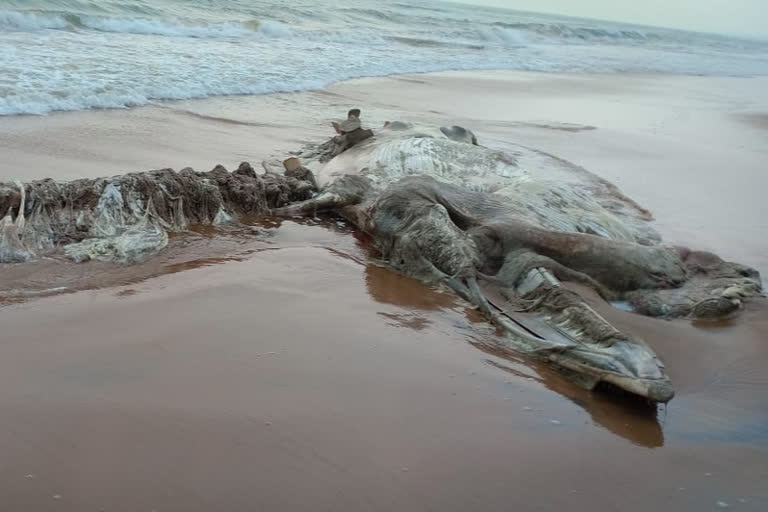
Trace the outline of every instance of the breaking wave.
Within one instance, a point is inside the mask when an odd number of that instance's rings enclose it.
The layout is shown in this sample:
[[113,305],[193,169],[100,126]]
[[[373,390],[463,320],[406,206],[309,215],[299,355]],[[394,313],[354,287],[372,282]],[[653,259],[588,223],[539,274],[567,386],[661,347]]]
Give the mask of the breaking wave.
[[198,38],[238,38],[251,36],[258,33],[276,37],[285,37],[292,34],[290,27],[280,23],[255,20],[246,22],[204,23],[197,24],[180,20],[166,19],[110,17],[89,15],[28,13],[13,11],[0,11],[0,30],[16,31],[65,30],[79,30],[88,29],[101,32]]
[[622,41],[645,41],[651,39],[662,39],[660,34],[651,30],[645,31],[639,29],[619,28],[610,29],[606,28],[576,26],[560,23],[517,23],[493,22],[494,26],[504,30],[526,32],[540,36],[552,38],[561,38],[567,40],[592,41],[603,41],[607,40]]
[[[196,25],[162,20],[144,19],[138,18],[134,19],[83,17],[80,21],[80,26],[98,31],[107,32],[167,36],[172,37],[215,38],[235,38],[248,36],[263,28],[257,21],[251,25],[240,23],[225,23],[205,25]],[[266,32],[271,31],[270,27],[266,27]]]
[[32,31],[50,29],[65,29],[72,26],[65,16],[53,15],[43,15],[30,12],[10,11],[4,10],[0,12],[0,30],[6,31]]
[[29,32],[45,30],[90,30],[98,32],[192,38],[221,38],[230,39],[263,36],[273,38],[283,38],[296,37],[319,42],[382,42],[385,38],[369,30],[346,31],[342,30],[308,30],[294,27],[289,24],[277,21],[255,19],[243,22],[209,23],[196,23],[170,19],[108,17],[87,15],[72,15],[40,14],[9,11],[0,11],[0,31],[24,31]]
[[506,45],[523,45],[529,43],[530,39],[523,30],[493,26],[482,26],[477,29],[477,33],[480,39],[484,41],[499,43]]

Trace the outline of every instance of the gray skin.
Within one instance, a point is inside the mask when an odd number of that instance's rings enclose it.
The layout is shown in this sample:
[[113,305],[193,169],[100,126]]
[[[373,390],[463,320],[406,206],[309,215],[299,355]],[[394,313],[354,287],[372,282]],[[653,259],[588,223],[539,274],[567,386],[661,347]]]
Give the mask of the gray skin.
[[[566,220],[580,207],[593,208],[588,199],[570,199],[557,191],[558,204],[547,190],[539,196],[509,193],[505,183],[478,184],[471,169],[452,176],[450,169],[439,167],[441,157],[488,149],[476,147],[477,139],[470,131],[457,127],[422,133],[406,123],[389,123],[380,134],[335,159],[347,158],[336,166],[333,161],[318,170],[322,189],[315,198],[272,211],[276,215],[314,215],[322,210],[342,215],[371,237],[382,258],[395,270],[430,283],[444,285],[475,306],[506,333],[506,347],[551,361],[589,389],[603,381],[655,402],[667,402],[675,394],[661,362],[644,341],[613,328],[578,295],[561,284],[561,280],[582,283],[595,289],[604,299],[629,301],[639,313],[665,317],[700,316],[711,320],[731,316],[741,308],[742,301],[761,292],[760,275],[752,268],[722,260],[714,254],[662,245],[656,235],[635,221],[648,213],[615,191],[610,213],[596,211],[585,232],[568,231],[551,219],[564,212]],[[426,164],[397,163],[407,147],[417,152],[422,148],[434,160]],[[544,211],[528,212],[538,200]],[[622,209],[626,206],[642,213],[626,215]],[[613,223],[630,226],[624,231]],[[309,152],[310,159],[317,159],[317,153]],[[425,147],[419,139],[431,139]]]

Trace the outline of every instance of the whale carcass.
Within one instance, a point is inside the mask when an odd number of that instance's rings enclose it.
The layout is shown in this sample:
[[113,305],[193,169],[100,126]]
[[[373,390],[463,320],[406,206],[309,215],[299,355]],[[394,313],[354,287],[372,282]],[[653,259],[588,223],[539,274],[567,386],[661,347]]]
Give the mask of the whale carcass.
[[293,216],[332,212],[344,217],[370,236],[383,261],[401,273],[447,288],[473,304],[504,332],[504,347],[548,360],[590,389],[602,381],[653,401],[666,402],[675,394],[662,363],[646,343],[629,333],[621,332],[599,315],[568,283],[575,282],[591,287],[607,300],[624,300],[641,314],[668,317],[720,318],[737,313],[745,300],[762,292],[759,274],[751,268],[722,260],[714,254],[665,245],[649,224],[650,214],[607,182],[561,159],[525,147],[508,144],[501,150],[481,146],[471,131],[456,127],[437,129],[393,121],[374,134],[357,126],[326,143],[306,148],[282,171],[258,173],[246,162],[232,173],[220,166],[206,173],[165,169],[92,180],[0,183],[0,263],[24,262],[60,248],[74,261],[96,260],[132,263],[149,257],[166,247],[168,231],[182,231],[195,224],[226,224],[257,215]]

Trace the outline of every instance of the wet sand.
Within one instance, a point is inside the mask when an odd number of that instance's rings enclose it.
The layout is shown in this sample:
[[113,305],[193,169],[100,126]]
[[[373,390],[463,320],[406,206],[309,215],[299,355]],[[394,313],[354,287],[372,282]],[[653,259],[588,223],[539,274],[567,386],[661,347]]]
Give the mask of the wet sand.
[[[28,267],[0,267],[0,405],[5,427],[0,435],[0,497],[3,510],[43,511],[376,510],[717,510],[721,501],[735,510],[765,510],[768,506],[768,306],[760,300],[729,325],[709,326],[649,319],[611,308],[595,296],[590,302],[616,326],[644,337],[662,357],[679,394],[668,406],[657,408],[604,393],[583,391],[543,364],[498,352],[494,329],[461,301],[372,264],[366,239],[332,219],[299,223],[266,220],[249,229],[219,232],[204,229],[174,237],[168,251],[135,268],[45,260]],[[765,108],[761,80],[660,77],[568,77],[512,73],[441,74],[346,82],[323,92],[178,103],[136,110],[52,115],[45,118],[0,119],[0,142],[7,157],[0,164],[2,179],[91,176],[155,167],[209,166],[279,156],[326,131],[320,124],[356,103],[374,126],[386,119],[403,118],[470,125],[484,143],[504,148],[515,142],[553,153],[610,179],[656,214],[658,227],[669,240],[707,247],[766,271],[763,161],[768,150],[762,128],[744,117],[744,110]],[[44,291],[61,286],[71,293],[39,298],[7,291]],[[721,199],[724,170],[740,202]]]

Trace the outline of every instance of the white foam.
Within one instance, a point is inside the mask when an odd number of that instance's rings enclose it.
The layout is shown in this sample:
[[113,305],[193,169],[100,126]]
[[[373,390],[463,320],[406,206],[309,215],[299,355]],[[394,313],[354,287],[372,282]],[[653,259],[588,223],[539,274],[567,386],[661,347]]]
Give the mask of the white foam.
[[261,21],[258,27],[260,32],[266,36],[279,38],[286,37],[290,37],[294,35],[294,32],[289,25],[282,23],[271,21]]
[[527,44],[529,41],[525,32],[521,30],[497,27],[482,26],[477,28],[477,33],[480,39],[484,41],[503,44],[507,45],[520,46]]

